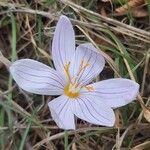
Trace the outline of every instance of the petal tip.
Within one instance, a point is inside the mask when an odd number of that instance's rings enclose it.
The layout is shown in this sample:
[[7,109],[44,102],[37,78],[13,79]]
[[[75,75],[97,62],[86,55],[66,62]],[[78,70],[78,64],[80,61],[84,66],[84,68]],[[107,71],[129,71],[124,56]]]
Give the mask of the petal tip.
[[62,15],[61,14],[60,19],[68,19],[68,17],[64,15]]
[[139,93],[139,90],[140,86],[137,82],[130,80],[132,83],[132,89],[135,96],[134,95],[134,99]]
[[70,24],[70,21],[68,17],[64,15],[61,15],[59,19],[59,21],[65,22],[69,22]]

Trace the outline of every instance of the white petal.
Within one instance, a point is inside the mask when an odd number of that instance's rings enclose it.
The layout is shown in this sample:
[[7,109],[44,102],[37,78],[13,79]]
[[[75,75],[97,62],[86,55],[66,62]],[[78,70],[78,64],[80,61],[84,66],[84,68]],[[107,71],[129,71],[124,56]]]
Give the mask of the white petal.
[[[78,82],[84,84],[84,85],[92,81],[102,70],[104,68],[105,62],[104,58],[98,52],[97,54],[97,50],[92,44],[88,43],[85,43],[87,44],[82,44],[78,46],[72,63],[71,66],[70,73],[71,71],[72,76],[77,77],[78,77]],[[83,67],[86,66],[85,68]],[[84,69],[81,69],[82,68]]]
[[96,97],[88,95],[81,95],[80,97],[73,101],[74,109],[74,114],[79,118],[91,123],[99,125],[109,126],[113,126],[115,121],[115,116],[113,110],[107,105],[101,101],[96,98]]
[[92,95],[97,96],[97,98],[106,103],[110,106],[114,108],[118,107],[123,106],[131,102],[135,99],[139,92],[139,84],[131,80],[127,79],[118,78],[116,79],[110,79],[102,81],[89,85],[89,86],[94,88],[94,90],[90,92],[85,89],[81,91],[83,92],[80,92],[88,95],[88,94]]
[[36,61],[29,59],[22,59],[13,63],[10,67],[10,71],[14,79],[19,86],[26,91],[37,94],[48,95],[59,95],[63,93],[63,91],[64,83],[62,79],[55,70],[37,61]]
[[75,129],[74,115],[71,110],[71,100],[69,100],[69,98],[63,95],[55,99],[48,103],[49,108],[51,112],[51,114],[54,120],[58,126],[59,128],[66,129]]
[[62,74],[66,76],[64,69],[64,66],[68,64],[71,60],[73,54],[74,56],[75,50],[75,36],[73,28],[71,23],[69,19],[65,16],[61,16],[56,26],[56,27],[53,40],[52,47],[52,53],[54,64],[56,68],[56,70],[60,72]]

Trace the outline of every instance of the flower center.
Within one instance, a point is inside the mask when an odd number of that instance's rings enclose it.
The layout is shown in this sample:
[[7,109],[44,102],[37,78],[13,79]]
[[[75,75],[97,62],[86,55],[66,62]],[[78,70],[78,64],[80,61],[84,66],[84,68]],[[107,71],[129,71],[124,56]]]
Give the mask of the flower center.
[[64,94],[71,98],[75,98],[79,96],[80,87],[75,85],[76,84],[71,84],[71,83],[67,85],[64,89]]
[[82,83],[78,83],[78,81],[80,77],[85,70],[89,65],[86,61],[82,60],[80,63],[79,69],[75,77],[71,78],[69,69],[70,67],[70,62],[69,62],[64,65],[64,70],[68,79],[68,83],[65,87],[64,90],[64,94],[71,98],[75,98],[79,96],[80,92],[80,89],[84,87],[85,88],[89,91],[90,91],[94,90],[90,87],[88,86],[83,86],[83,84]]

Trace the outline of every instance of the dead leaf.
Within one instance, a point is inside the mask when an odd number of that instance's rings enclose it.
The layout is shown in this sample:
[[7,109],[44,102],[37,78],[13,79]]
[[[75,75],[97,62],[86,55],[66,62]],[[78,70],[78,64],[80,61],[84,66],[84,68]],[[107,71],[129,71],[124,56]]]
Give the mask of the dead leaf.
[[[135,8],[131,9],[131,10],[133,17],[138,17],[136,18],[144,17],[148,16],[148,11],[140,7]],[[119,12],[118,14],[118,12],[113,14],[113,16],[119,16],[126,15],[128,12],[128,10],[127,10],[123,12]]]
[[145,3],[145,1],[143,0],[130,0],[129,2],[120,7],[114,10],[117,11],[115,12],[122,13],[128,11],[129,8],[135,8]]
[[132,9],[132,13],[133,17],[144,17],[148,16],[148,11],[142,8],[137,9],[139,8],[134,8],[136,9]]

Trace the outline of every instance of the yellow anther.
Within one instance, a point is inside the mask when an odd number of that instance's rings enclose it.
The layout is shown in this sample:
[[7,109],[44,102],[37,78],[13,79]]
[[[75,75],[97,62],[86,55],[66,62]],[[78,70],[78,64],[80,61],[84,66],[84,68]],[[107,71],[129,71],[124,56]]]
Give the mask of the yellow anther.
[[94,89],[93,86],[88,85],[84,87],[86,88],[86,89],[91,92],[95,90]]

